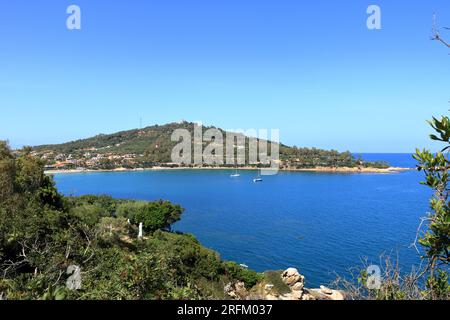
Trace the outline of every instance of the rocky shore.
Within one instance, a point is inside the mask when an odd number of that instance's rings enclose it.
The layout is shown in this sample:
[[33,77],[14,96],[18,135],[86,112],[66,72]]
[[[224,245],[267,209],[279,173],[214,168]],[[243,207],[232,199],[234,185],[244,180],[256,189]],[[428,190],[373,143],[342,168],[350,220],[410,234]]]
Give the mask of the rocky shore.
[[309,289],[305,287],[305,277],[299,273],[296,268],[290,268],[284,271],[272,271],[264,273],[264,279],[248,291],[243,282],[229,283],[224,289],[225,293],[232,299],[239,300],[295,300],[299,301],[316,300],[345,300],[345,293],[339,290],[333,290],[323,286],[317,289]]

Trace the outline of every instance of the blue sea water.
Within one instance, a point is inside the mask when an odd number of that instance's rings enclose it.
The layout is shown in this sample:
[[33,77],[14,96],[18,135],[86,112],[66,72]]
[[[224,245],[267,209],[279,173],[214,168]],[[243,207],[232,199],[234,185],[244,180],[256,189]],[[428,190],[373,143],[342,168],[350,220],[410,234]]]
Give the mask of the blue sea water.
[[[219,252],[223,258],[243,263],[258,271],[296,267],[305,275],[309,286],[315,286],[328,283],[336,278],[336,274],[346,276],[350,267],[360,266],[362,258],[367,257],[371,262],[379,263],[380,254],[387,253],[399,257],[400,265],[405,272],[421,261],[418,254],[410,245],[414,240],[420,217],[426,215],[430,193],[426,187],[419,184],[423,175],[415,170],[394,174],[346,174],[281,172],[277,175],[264,177],[264,183],[253,183],[255,172],[244,170],[239,178],[230,178],[230,170],[174,170],[162,171],[69,174],[55,174],[56,185],[65,195],[108,194],[114,197],[145,200],[166,199],[182,205],[186,209],[181,220],[173,227],[177,230],[194,234],[202,244]],[[410,154],[371,154],[363,156],[369,160],[385,160],[396,166],[415,166]]]
[[415,168],[418,162],[414,159],[412,154],[398,153],[364,153],[358,154],[358,153],[354,156],[361,156],[364,160],[369,161],[387,161],[390,165],[394,167]]

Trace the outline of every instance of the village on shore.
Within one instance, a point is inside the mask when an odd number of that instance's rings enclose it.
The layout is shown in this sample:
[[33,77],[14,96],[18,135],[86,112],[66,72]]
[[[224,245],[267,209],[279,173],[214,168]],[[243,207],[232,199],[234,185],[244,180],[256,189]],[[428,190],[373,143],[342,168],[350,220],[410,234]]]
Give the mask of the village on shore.
[[[33,151],[32,154],[50,163],[45,165],[45,174],[73,173],[106,172],[142,171],[149,170],[184,170],[188,169],[197,170],[228,170],[235,169],[235,166],[227,165],[229,166],[219,165],[215,166],[209,165],[187,165],[175,163],[160,163],[149,166],[142,166],[142,159],[145,155],[137,154],[96,153],[91,150],[84,153],[81,157],[77,157],[71,154],[55,154],[48,152],[43,154]],[[279,160],[277,170],[283,171],[302,172],[344,173],[394,173],[403,171],[412,170],[412,168],[390,167],[385,168],[365,167],[361,166],[351,167],[343,167],[321,166],[310,168],[299,168],[294,166],[286,161]],[[260,165],[245,165],[236,167],[240,170],[246,170],[253,171],[262,169]]]

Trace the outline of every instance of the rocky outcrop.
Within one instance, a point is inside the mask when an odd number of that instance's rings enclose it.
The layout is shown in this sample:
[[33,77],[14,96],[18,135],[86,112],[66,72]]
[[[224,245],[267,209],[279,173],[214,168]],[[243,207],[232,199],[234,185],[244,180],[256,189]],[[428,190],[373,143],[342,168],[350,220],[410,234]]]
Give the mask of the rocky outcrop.
[[233,283],[230,283],[225,286],[224,291],[227,295],[233,299],[238,300],[246,300],[249,294],[243,282],[237,282]]
[[290,288],[290,292],[283,295],[281,297],[282,300],[302,300],[305,294],[304,290],[305,282],[305,277],[299,273],[297,269],[293,268],[289,268],[282,273],[281,277],[283,282]]
[[304,284],[304,276],[300,275],[297,269],[293,268],[290,268],[288,269],[282,273],[282,279],[285,284],[291,286],[293,286],[297,284]]
[[345,300],[345,296],[343,292],[338,290],[333,290],[322,285],[319,289],[309,289],[305,288],[305,277],[299,273],[298,269],[290,268],[282,272],[266,272],[264,280],[249,290],[246,289],[244,283],[240,282],[229,284],[225,287],[225,292],[231,299],[246,300],[295,300],[299,301],[316,300]]
[[338,290],[333,290],[323,286],[321,286],[320,289],[310,289],[309,291],[311,295],[315,297],[316,300],[345,300],[345,296],[343,292]]

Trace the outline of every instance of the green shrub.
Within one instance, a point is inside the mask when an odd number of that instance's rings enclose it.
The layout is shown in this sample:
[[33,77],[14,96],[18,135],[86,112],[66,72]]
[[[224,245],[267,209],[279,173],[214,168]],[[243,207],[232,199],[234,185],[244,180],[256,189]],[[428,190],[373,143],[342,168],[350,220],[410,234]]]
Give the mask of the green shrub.
[[172,224],[180,219],[183,210],[180,206],[171,204],[170,202],[161,200],[156,202],[147,203],[143,205],[130,217],[131,222],[135,224],[143,223],[144,230],[148,232],[153,232],[159,229],[169,229]]
[[242,281],[245,285],[247,289],[250,289],[264,278],[264,276],[250,269],[244,268],[233,262],[228,261],[224,263],[225,273],[232,278]]

